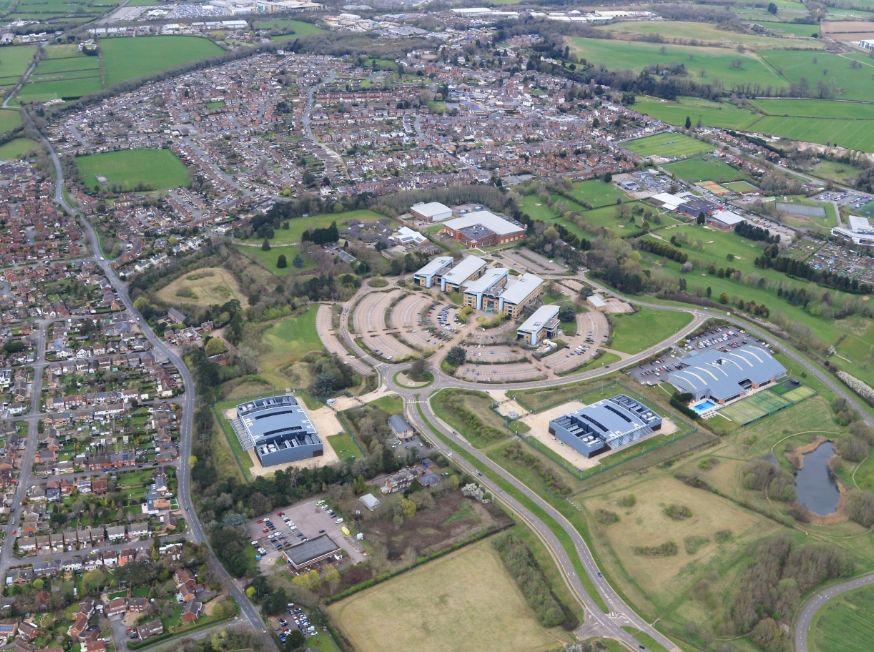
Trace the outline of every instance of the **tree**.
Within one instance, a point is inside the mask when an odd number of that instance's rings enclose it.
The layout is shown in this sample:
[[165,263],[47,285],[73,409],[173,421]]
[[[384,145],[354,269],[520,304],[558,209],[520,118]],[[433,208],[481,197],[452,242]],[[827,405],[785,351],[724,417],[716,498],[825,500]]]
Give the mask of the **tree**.
[[560,306],[558,314],[559,320],[566,323],[571,322],[576,318],[576,312],[575,307],[569,304],[565,304]]
[[224,353],[227,349],[222,339],[213,336],[205,345],[204,350],[207,356],[210,357]]
[[428,367],[427,363],[424,359],[420,358],[413,362],[408,372],[408,376],[413,380],[417,382],[422,382],[427,379]]
[[277,268],[282,269],[286,268],[288,264],[287,261],[285,254],[280,254],[277,259],[276,266],[277,264]]
[[453,346],[449,351],[446,357],[446,361],[451,365],[457,367],[463,364],[466,360],[466,350],[459,346]]
[[271,248],[269,240],[265,238],[262,243],[261,248],[264,251],[269,251]]
[[292,262],[292,265],[296,268],[301,269],[304,265],[304,261],[301,255],[297,254],[294,258]]
[[306,640],[300,629],[293,629],[288,635],[283,645],[283,652],[294,652],[301,649],[305,646]]
[[778,8],[776,4],[774,2],[770,2],[767,7],[767,12],[775,16],[778,12]]
[[689,116],[686,116],[685,123],[685,127],[686,129],[690,129],[692,125],[692,124],[691,120]]

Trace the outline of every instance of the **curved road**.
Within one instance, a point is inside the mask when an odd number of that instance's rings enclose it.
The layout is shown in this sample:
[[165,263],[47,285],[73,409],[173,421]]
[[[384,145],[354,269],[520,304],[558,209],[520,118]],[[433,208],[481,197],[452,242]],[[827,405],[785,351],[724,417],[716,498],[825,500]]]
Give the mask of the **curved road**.
[[874,572],[841,583],[827,587],[811,596],[803,605],[796,617],[794,643],[795,652],[808,652],[808,635],[814,616],[825,604],[829,600],[847,592],[860,588],[874,585]]
[[100,267],[125,307],[156,351],[165,356],[178,371],[183,381],[185,390],[179,398],[182,405],[182,419],[180,425],[180,451],[177,476],[178,480],[178,496],[180,507],[185,515],[192,539],[207,549],[210,569],[240,608],[243,615],[256,632],[262,633],[266,649],[274,649],[275,645],[259,612],[217,558],[191,501],[191,484],[189,460],[192,454],[193,418],[195,403],[194,381],[189,369],[180,356],[155,334],[147,322],[134,306],[129,294],[127,285],[120,279],[101,251],[98,237],[91,223],[68,203],[64,194],[64,177],[61,162],[50,141],[36,128],[27,112],[23,111],[24,118],[39,136],[44,147],[50,155],[55,171],[54,200],[65,212],[78,219],[88,238],[90,247],[94,254],[93,259]]

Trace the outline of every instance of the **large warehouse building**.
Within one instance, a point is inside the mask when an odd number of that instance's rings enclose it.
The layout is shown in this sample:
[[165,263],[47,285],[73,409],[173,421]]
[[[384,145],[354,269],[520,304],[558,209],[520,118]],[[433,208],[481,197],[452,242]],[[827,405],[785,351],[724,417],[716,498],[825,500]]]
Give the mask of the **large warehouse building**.
[[713,349],[689,355],[681,359],[683,367],[670,373],[667,378],[668,382],[681,392],[691,394],[695,400],[709,399],[720,404],[739,398],[753,390],[769,384],[785,376],[788,371],[767,350],[759,346],[748,344],[726,352]]
[[231,423],[245,451],[254,449],[263,467],[322,456],[323,452],[323,444],[309,418],[295,397],[291,395],[281,395],[258,399],[238,405],[236,410],[237,418]]
[[614,450],[628,445],[660,429],[662,424],[662,418],[643,404],[624,394],[620,394],[599,401],[557,418],[549,422],[549,433],[587,458],[608,450]]
[[425,202],[412,205],[410,211],[413,217],[432,222],[439,222],[448,219],[452,217],[452,209],[445,205],[439,202]]
[[484,210],[470,213],[444,222],[442,226],[441,233],[450,235],[454,239],[461,241],[469,246],[484,247],[494,246],[521,239],[525,236],[526,231],[524,226],[508,219]]

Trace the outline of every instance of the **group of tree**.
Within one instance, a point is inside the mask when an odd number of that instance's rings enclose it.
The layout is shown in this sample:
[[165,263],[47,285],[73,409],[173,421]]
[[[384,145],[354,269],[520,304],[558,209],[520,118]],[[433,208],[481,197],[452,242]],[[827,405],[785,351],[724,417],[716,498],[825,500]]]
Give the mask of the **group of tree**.
[[746,221],[742,221],[737,224],[734,229],[735,233],[750,240],[767,242],[776,244],[780,242],[780,234],[771,234],[768,229],[757,226]]
[[330,226],[304,231],[301,237],[302,242],[312,242],[318,245],[337,242],[339,239],[339,231],[336,222],[332,222]]
[[670,259],[684,264],[688,259],[688,254],[676,247],[662,241],[644,237],[637,239],[635,243],[638,249],[652,253],[656,255]]
[[828,287],[855,294],[870,294],[872,290],[872,285],[859,279],[849,277],[844,274],[826,269],[817,269],[805,261],[782,255],[767,255],[771,252],[767,250],[764,254],[754,260],[756,266],[765,269],[774,269],[794,277],[803,278]]

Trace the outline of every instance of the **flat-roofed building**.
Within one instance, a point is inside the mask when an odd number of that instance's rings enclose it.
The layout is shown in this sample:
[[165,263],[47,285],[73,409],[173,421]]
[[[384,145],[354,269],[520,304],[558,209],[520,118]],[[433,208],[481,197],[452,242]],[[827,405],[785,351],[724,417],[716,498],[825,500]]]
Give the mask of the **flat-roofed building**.
[[662,418],[645,405],[626,395],[621,394],[599,401],[549,421],[549,433],[584,456],[591,457],[605,451],[624,447],[660,429],[662,424]]
[[286,395],[267,397],[237,405],[237,418],[233,420],[232,425],[245,451],[254,449],[263,467],[317,457],[323,455],[323,444],[305,411],[294,396]]
[[426,220],[432,222],[438,222],[452,218],[452,209],[439,202],[423,202],[412,205],[409,212],[416,218]]
[[851,215],[848,219],[848,224],[849,228],[840,227],[836,227],[831,230],[832,235],[860,246],[874,246],[874,226],[871,225],[869,219],[865,217]]
[[286,557],[296,571],[306,568],[335,554],[341,548],[326,533],[325,534],[312,538],[307,541],[292,546],[284,551]]
[[434,283],[439,282],[441,275],[451,267],[454,259],[450,256],[440,256],[431,260],[419,270],[414,273],[413,278],[417,285],[428,288],[433,287]]
[[464,258],[457,264],[443,274],[440,281],[441,290],[446,291],[455,291],[460,289],[464,284],[481,276],[487,267],[486,261],[476,256],[469,255]]
[[507,283],[509,275],[509,269],[503,268],[489,268],[479,278],[464,285],[463,304],[475,309],[490,312],[496,312],[499,308],[499,297]]
[[710,219],[711,224],[724,229],[732,229],[739,223],[744,221],[743,217],[729,210],[719,210],[714,212]]
[[528,345],[535,346],[539,343],[542,337],[554,337],[558,331],[560,322],[558,318],[559,306],[549,304],[541,306],[517,328],[517,338],[525,340]]
[[498,309],[501,314],[505,314],[512,318],[519,316],[523,307],[535,298],[542,292],[544,284],[543,279],[533,274],[526,273],[508,282],[506,288],[500,295]]
[[461,241],[470,246],[485,247],[507,243],[523,238],[526,232],[525,226],[490,212],[484,210],[471,212],[459,217],[444,222],[441,233],[450,235],[454,239]]
[[770,352],[760,346],[749,344],[725,352],[713,349],[688,355],[681,359],[683,367],[668,374],[667,379],[678,391],[691,394],[694,400],[709,399],[721,404],[743,396],[752,390],[757,389],[784,377],[787,373],[786,368],[772,356]]

